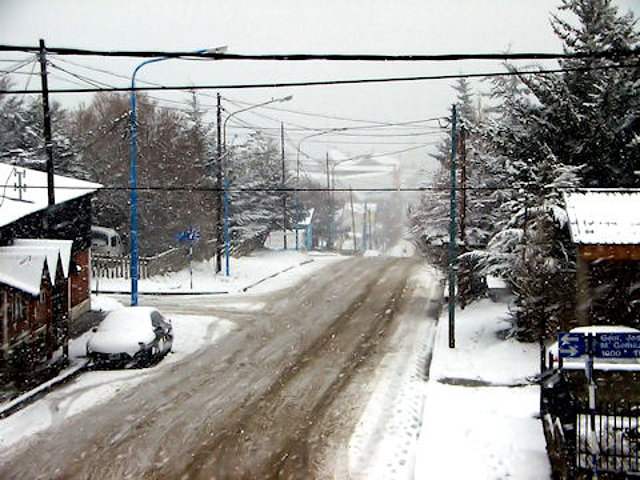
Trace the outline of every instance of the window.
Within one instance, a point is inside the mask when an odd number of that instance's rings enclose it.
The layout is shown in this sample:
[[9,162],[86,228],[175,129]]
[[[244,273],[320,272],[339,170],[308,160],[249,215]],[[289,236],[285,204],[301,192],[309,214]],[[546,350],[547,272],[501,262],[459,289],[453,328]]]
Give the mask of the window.
[[11,296],[10,310],[11,312],[11,320],[15,323],[20,322],[25,316],[25,310],[26,312],[25,304],[21,295],[17,293],[13,293]]

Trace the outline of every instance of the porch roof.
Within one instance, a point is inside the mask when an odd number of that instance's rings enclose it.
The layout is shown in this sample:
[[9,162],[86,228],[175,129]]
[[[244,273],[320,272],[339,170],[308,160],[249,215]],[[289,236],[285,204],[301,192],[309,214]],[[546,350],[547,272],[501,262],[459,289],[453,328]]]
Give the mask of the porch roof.
[[640,245],[640,190],[622,189],[599,190],[586,189],[563,193],[567,210],[571,235],[573,242],[580,245]]
[[[47,173],[40,171],[8,164],[0,163],[0,180],[5,186],[0,195],[0,226],[4,226],[12,223],[21,218],[47,208],[48,206]],[[83,196],[93,192],[102,187],[98,184],[60,175],[54,175],[54,191],[56,204],[60,204]]]
[[41,286],[43,272],[47,261],[45,255],[31,254],[27,254],[18,252],[10,253],[0,253],[0,283],[7,285],[30,294],[34,296],[39,295]]

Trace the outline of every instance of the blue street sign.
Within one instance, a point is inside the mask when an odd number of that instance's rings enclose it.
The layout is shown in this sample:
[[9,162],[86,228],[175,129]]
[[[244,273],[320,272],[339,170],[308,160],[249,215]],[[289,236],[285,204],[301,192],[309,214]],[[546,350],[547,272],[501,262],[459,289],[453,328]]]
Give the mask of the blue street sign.
[[586,342],[585,335],[580,333],[576,333],[560,332],[558,335],[558,344],[559,356],[562,358],[576,358],[586,354]]
[[[593,356],[600,358],[640,358],[640,333],[626,332],[628,333],[600,333],[592,334],[593,342]],[[577,358],[588,354],[587,349],[587,338],[585,333],[578,333],[560,332],[558,335],[558,342],[559,356],[562,358]]]
[[198,242],[200,238],[200,234],[196,227],[190,226],[186,231],[182,232],[176,232],[174,235],[175,240],[179,242],[189,242],[192,244]]
[[603,358],[640,358],[640,333],[600,333],[596,335],[595,350],[594,355]]

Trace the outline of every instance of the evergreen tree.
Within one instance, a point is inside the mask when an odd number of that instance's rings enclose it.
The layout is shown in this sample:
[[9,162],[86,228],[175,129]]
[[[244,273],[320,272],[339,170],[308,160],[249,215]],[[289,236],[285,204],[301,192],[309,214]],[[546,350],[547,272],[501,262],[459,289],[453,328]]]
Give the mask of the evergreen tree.
[[[574,249],[569,240],[560,189],[584,186],[614,187],[638,185],[638,178],[633,172],[638,169],[638,102],[640,98],[637,68],[613,68],[618,60],[567,59],[560,64],[570,70],[559,75],[525,76],[516,80],[497,80],[494,85],[494,97],[501,101],[487,132],[495,159],[505,159],[501,183],[510,184],[502,208],[504,221],[484,252],[474,252],[486,272],[499,272],[510,282],[517,297],[514,313],[516,331],[524,338],[531,339],[551,334],[562,319],[571,319],[575,307],[573,303],[575,259]],[[608,0],[563,0],[559,12],[573,14],[579,22],[571,23],[557,15],[552,18],[553,28],[563,41],[567,53],[590,53],[598,51],[624,52],[638,45],[638,34],[634,32],[635,20],[631,14],[620,17]]]
[[[235,252],[247,252],[262,246],[270,231],[282,229],[282,194],[278,191],[281,187],[281,158],[279,150],[273,142],[265,138],[259,133],[251,134],[244,144],[229,148],[226,159],[230,193],[230,210],[229,214],[231,245]],[[294,220],[290,217],[287,224],[292,224]],[[296,213],[290,209],[289,215]]]
[[[560,75],[527,77],[521,79],[537,100],[526,113],[530,127],[528,134],[535,134],[537,150],[534,155],[540,158],[545,156],[548,149],[562,164],[584,166],[582,172],[585,186],[594,187],[640,186],[640,179],[633,173],[640,168],[640,91],[640,70],[636,67],[619,68],[620,60],[615,58],[615,53],[625,53],[639,46],[640,37],[636,29],[636,20],[631,13],[620,16],[610,0],[562,0],[559,14],[552,16],[552,27],[563,43],[565,52],[585,54],[606,51],[613,55],[613,59],[597,59],[583,58],[562,60],[560,66],[570,70]],[[574,17],[570,20],[561,18],[560,14],[568,14]]]

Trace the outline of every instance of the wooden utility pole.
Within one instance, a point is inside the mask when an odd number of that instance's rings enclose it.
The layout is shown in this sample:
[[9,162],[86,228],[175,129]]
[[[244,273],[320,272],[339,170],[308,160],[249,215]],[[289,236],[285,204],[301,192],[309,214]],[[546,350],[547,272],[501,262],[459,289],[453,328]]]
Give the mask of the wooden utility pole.
[[[468,250],[466,243],[466,227],[467,197],[466,186],[467,182],[466,159],[466,130],[463,124],[460,129],[459,144],[459,149],[461,180],[460,219],[460,238],[462,253],[466,253]],[[472,292],[472,278],[469,269],[470,263],[465,259],[461,260],[461,267],[458,278],[458,296],[461,309],[466,307],[468,299]]]
[[459,146],[460,165],[461,175],[461,188],[460,221],[460,238],[463,245],[464,245],[466,238],[465,224],[466,222],[466,207],[467,203],[466,188],[467,177],[466,166],[466,130],[464,126],[462,126],[460,131]]
[[449,348],[455,348],[455,319],[456,275],[456,260],[457,256],[456,251],[456,159],[457,151],[456,126],[457,116],[455,104],[452,109],[451,156],[451,176],[450,199],[450,216],[449,257],[449,298],[448,302],[449,318]]
[[219,93],[217,95],[217,128],[216,171],[216,188],[218,193],[217,197],[216,214],[216,244],[215,249],[216,263],[215,272],[218,273],[222,270],[222,256],[223,234],[223,227],[222,223],[223,217],[223,196],[222,173],[222,130],[221,115],[222,111],[221,106],[221,97]]
[[55,205],[54,176],[54,157],[51,127],[51,118],[48,92],[47,65],[45,43],[43,39],[40,39],[40,47],[39,58],[41,69],[42,95],[44,118],[44,134],[45,148],[47,156],[47,181],[48,203],[50,206]]

